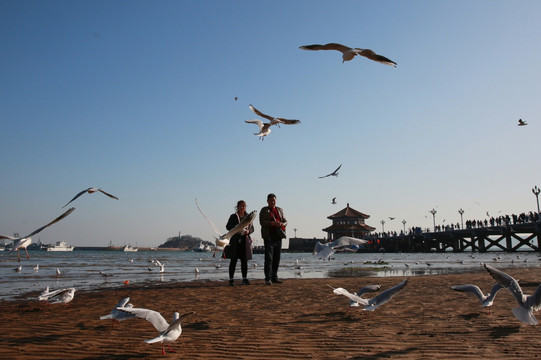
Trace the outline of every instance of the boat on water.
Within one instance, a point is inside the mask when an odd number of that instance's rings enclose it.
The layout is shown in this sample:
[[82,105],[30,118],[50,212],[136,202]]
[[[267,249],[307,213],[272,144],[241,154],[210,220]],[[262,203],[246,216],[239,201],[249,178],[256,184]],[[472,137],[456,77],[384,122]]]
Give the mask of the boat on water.
[[56,245],[52,245],[46,248],[47,251],[61,251],[65,252],[68,251],[72,251],[74,250],[74,246],[68,246],[66,242],[62,241],[58,241],[54,244]]
[[194,251],[197,252],[210,252],[213,250],[211,246],[207,244],[203,244],[203,242],[200,242],[198,246],[193,248]]
[[137,247],[133,247],[129,245],[125,245],[122,250],[125,252],[134,252],[138,251],[138,248]]

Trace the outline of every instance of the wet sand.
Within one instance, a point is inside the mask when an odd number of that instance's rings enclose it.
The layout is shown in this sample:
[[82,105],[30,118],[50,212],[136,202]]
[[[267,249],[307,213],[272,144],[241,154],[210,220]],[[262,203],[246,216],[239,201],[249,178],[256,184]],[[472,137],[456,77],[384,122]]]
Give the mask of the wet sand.
[[[46,305],[37,301],[10,301],[1,303],[0,347],[3,359],[136,359],[140,358],[211,359],[444,359],[533,359],[541,356],[540,327],[523,324],[514,318],[510,309],[518,305],[506,289],[497,294],[491,314],[487,314],[475,296],[450,290],[451,285],[471,283],[479,285],[484,292],[488,292],[494,282],[484,269],[469,273],[410,277],[407,286],[389,302],[370,314],[348,305],[348,299],[334,294],[328,286],[343,287],[352,292],[367,284],[379,284],[385,289],[401,281],[404,277],[368,278],[293,279],[267,287],[262,280],[254,280],[250,286],[228,286],[228,282],[205,282],[199,281],[143,287],[130,286],[102,291],[79,291],[70,305]],[[170,321],[173,312],[198,312],[183,321],[183,334],[171,347],[178,352],[162,356],[160,344],[147,344],[143,341],[155,337],[158,333],[149,322],[141,319],[126,320],[113,327],[111,320],[99,320],[99,316],[108,314],[116,302],[129,295],[134,306],[158,310]],[[519,279],[525,293],[531,294],[541,281],[541,268],[512,268],[504,270]]]

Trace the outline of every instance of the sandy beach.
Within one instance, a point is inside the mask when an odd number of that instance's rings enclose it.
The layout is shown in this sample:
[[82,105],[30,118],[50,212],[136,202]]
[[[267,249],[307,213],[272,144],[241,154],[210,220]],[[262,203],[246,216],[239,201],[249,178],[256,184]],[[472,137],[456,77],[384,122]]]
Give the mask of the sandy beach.
[[[470,283],[478,285],[487,293],[494,282],[487,272],[481,269],[469,273],[410,277],[407,286],[389,302],[370,314],[348,305],[348,299],[334,294],[327,285],[357,291],[362,285],[379,284],[385,289],[401,281],[404,277],[366,278],[293,279],[267,287],[262,280],[254,280],[250,286],[228,286],[227,282],[209,282],[199,281],[143,287],[134,287],[97,291],[78,291],[70,305],[46,305],[37,301],[2,301],[0,344],[3,359],[126,359],[149,358],[216,359],[382,359],[389,358],[412,359],[532,359],[540,356],[539,327],[524,324],[515,319],[511,311],[517,304],[508,291],[502,290],[497,296],[491,314],[487,314],[476,298],[469,294],[452,291],[449,286]],[[198,313],[184,320],[182,336],[171,346],[177,353],[161,354],[160,344],[147,345],[144,341],[158,335],[150,323],[141,319],[126,320],[113,327],[111,320],[99,320],[99,316],[108,314],[116,303],[128,295],[135,307],[149,308],[161,312],[169,321],[174,311]],[[519,280],[525,293],[532,293],[541,281],[541,268],[510,268],[504,270]]]

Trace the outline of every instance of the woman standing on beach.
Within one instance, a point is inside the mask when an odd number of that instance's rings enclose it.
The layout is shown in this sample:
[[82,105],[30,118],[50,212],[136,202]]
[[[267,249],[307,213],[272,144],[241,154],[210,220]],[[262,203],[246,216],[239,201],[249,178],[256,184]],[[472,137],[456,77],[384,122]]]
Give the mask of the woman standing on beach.
[[[249,225],[240,232],[236,234],[230,239],[231,253],[230,257],[229,274],[230,278],[229,283],[230,286],[234,286],[234,275],[238,258],[241,263],[242,284],[247,285],[251,285],[247,278],[247,270],[248,268],[247,261],[252,258],[250,233],[254,232],[254,228],[252,224]],[[226,226],[226,230],[230,230],[240,223],[247,215],[246,210],[246,203],[242,200],[238,200],[236,207],[236,212],[230,216]]]

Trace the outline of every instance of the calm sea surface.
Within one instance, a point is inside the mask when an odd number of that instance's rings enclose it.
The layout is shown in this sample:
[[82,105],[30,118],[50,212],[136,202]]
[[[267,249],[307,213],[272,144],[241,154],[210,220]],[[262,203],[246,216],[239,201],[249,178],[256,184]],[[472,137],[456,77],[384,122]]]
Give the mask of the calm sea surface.
[[[213,253],[203,252],[159,251],[142,251],[127,253],[120,251],[83,251],[61,252],[31,251],[29,260],[21,253],[21,263],[17,262],[16,254],[0,253],[0,300],[31,299],[29,292],[40,292],[49,286],[51,290],[61,288],[74,287],[78,290],[121,287],[127,282],[138,285],[167,282],[214,280],[227,281],[229,260],[213,257]],[[370,266],[381,269],[372,273],[373,276],[413,276],[439,274],[477,268],[484,262],[497,267],[541,267],[540,257],[534,252],[508,253],[493,252],[484,254],[473,253],[348,253],[334,254],[330,262],[318,259],[309,253],[283,253],[279,273],[280,278],[327,278],[330,270],[352,267]],[[254,254],[253,260],[249,261],[248,279],[264,279],[263,268],[264,258],[262,254]],[[148,262],[156,259],[165,264],[165,272],[160,273],[160,268]],[[235,277],[240,280],[240,265],[238,263]],[[62,275],[56,276],[56,268],[60,269]],[[21,264],[22,272],[14,271]],[[113,276],[104,277],[100,271]],[[199,268],[199,275],[195,274],[195,268]],[[39,265],[39,271],[34,270],[35,265]],[[381,265],[372,264],[382,261]]]

